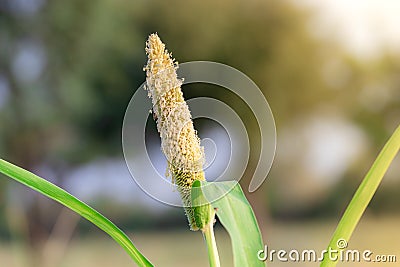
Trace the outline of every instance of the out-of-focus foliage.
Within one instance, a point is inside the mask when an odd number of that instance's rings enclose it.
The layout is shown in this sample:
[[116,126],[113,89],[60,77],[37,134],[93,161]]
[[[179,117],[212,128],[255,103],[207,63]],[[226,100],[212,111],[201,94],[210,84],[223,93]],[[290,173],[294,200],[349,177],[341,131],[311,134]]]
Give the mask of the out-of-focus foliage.
[[[68,162],[87,160],[108,148],[115,152],[119,150],[120,127],[124,110],[133,91],[144,79],[142,68],[145,62],[143,50],[144,41],[149,33],[157,31],[180,61],[199,60],[211,60],[226,63],[244,71],[264,89],[275,113],[278,123],[290,117],[297,110],[307,110],[330,93],[321,79],[320,68],[323,59],[320,55],[322,47],[308,34],[304,15],[286,3],[275,1],[256,1],[249,3],[241,1],[195,2],[189,4],[181,1],[116,1],[100,0],[95,4],[78,1],[48,1],[33,17],[21,17],[7,12],[5,36],[2,72],[10,85],[11,97],[5,110],[13,109],[13,113],[3,119],[6,133],[2,134],[3,151],[10,157],[14,154],[17,161],[21,161],[18,144],[11,145],[8,139],[17,139],[16,133],[28,135],[23,146],[40,162],[42,157],[63,156]],[[37,80],[26,83],[17,80],[19,74],[9,73],[14,61],[19,52],[17,47],[32,43],[42,51],[45,65]]]
[[[299,212],[302,216],[320,212],[322,207],[342,207],[342,194],[347,187],[351,193],[387,137],[400,121],[399,58],[390,54],[374,61],[361,62],[344,53],[333,40],[319,40],[310,33],[308,25],[308,12],[295,7],[288,1],[246,1],[232,0],[210,1],[106,0],[90,1],[34,0],[28,10],[24,1],[9,0],[0,2],[0,98],[0,155],[31,170],[43,165],[55,171],[55,178],[62,178],[65,170],[77,164],[85,163],[100,157],[121,156],[121,129],[125,109],[134,91],[145,79],[142,69],[145,63],[144,42],[150,33],[157,32],[179,61],[204,60],[218,61],[232,66],[244,72],[258,84],[269,101],[277,123],[278,141],[277,159],[269,179],[268,190],[259,190],[254,197],[259,200],[269,200],[273,210],[282,215]],[[327,113],[336,115],[362,131],[366,149],[340,176],[347,179],[331,187],[324,187],[310,178],[311,174],[303,166],[303,155],[307,152],[298,133],[314,116]],[[254,164],[256,155],[252,155],[250,169]],[[256,125],[250,119],[250,129]],[[251,176],[251,169],[245,175]]]

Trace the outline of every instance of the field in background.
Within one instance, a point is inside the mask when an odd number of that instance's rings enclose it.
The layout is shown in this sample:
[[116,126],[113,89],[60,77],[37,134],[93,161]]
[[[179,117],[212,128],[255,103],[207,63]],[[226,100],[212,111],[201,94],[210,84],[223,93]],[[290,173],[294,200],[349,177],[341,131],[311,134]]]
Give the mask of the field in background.
[[[207,266],[208,262],[204,244],[200,234],[187,231],[170,231],[168,232],[151,232],[132,235],[134,242],[143,253],[152,261],[155,266],[166,267],[192,266],[196,267]],[[333,221],[306,221],[308,222],[270,223],[264,231],[264,240],[268,242],[270,249],[284,249],[288,251],[292,249],[314,249],[318,252],[324,249],[327,244],[337,222]],[[83,267],[133,266],[130,259],[121,248],[105,236],[82,239],[75,238],[67,247],[61,261],[48,266],[70,267],[85,266]],[[386,263],[384,266],[398,266],[400,259],[400,232],[398,228],[400,224],[400,217],[382,217],[369,215],[363,218],[349,244],[349,249],[370,250],[377,254],[396,254],[398,263]],[[11,245],[3,242],[0,246],[0,266],[17,267],[26,267],[31,266],[27,263],[26,250],[19,248],[15,244]],[[229,237],[222,229],[218,228],[216,233],[222,261],[222,266],[233,266],[231,258]],[[282,266],[319,266],[316,262],[306,263],[284,263],[275,261],[269,262],[269,266],[277,267]],[[337,266],[383,266],[383,263],[342,263]],[[50,260],[52,255],[47,255]]]

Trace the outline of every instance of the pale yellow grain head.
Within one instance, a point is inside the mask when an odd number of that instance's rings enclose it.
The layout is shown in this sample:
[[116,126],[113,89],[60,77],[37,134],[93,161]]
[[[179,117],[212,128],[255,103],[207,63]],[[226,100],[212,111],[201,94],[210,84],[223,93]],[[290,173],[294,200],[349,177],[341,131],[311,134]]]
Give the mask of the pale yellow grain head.
[[203,171],[204,157],[204,149],[200,145],[200,141],[194,128],[191,115],[188,107],[183,97],[181,88],[182,80],[178,79],[176,72],[178,65],[167,50],[157,34],[151,34],[146,43],[146,53],[148,57],[148,62],[144,69],[146,72],[146,89],[152,100],[153,106],[153,110],[157,123],[157,128],[161,138],[161,142],[162,150],[168,161],[168,168],[167,173],[171,178],[173,183],[177,185],[183,202],[190,226],[192,230],[198,230],[194,220],[190,194],[192,185],[195,180],[205,180]]

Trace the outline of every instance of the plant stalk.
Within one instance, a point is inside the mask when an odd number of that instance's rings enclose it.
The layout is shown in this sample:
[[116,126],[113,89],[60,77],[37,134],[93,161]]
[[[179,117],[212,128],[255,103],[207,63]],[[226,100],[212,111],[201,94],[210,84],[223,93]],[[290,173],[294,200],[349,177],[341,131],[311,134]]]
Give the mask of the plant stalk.
[[214,231],[213,226],[214,228],[215,211],[214,209],[210,209],[211,214],[210,218],[211,218],[210,222],[202,229],[203,236],[205,240],[207,246],[209,261],[210,267],[220,267],[220,263],[218,251],[215,238]]

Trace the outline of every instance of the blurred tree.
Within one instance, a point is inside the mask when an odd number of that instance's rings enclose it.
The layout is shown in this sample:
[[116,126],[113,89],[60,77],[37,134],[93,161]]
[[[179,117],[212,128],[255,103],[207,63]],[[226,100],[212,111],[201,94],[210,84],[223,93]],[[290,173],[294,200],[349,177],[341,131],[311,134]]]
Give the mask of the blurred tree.
[[[130,49],[135,43],[135,32],[130,21],[131,8],[127,9],[115,1],[100,1],[95,5],[80,1],[53,1],[45,3],[38,1],[31,3],[20,1],[1,2],[1,26],[0,76],[4,92],[9,92],[9,97],[1,103],[0,124],[6,126],[0,128],[0,152],[6,158],[40,174],[44,168],[51,171],[46,177],[61,185],[65,170],[72,164],[86,162],[99,155],[114,154],[120,151],[120,131],[125,108],[132,93],[131,88],[136,88],[140,82],[134,75],[140,73],[144,59],[144,55],[135,60],[135,54],[143,51],[143,38],[140,42],[141,49]],[[27,206],[26,219],[29,223],[30,242],[38,250],[48,238],[54,216],[59,210],[57,205],[44,205],[36,193],[28,192],[35,198]],[[39,4],[35,12],[25,13],[26,6]],[[40,256],[37,261],[30,264],[42,266]],[[25,229],[15,229],[21,232]]]

